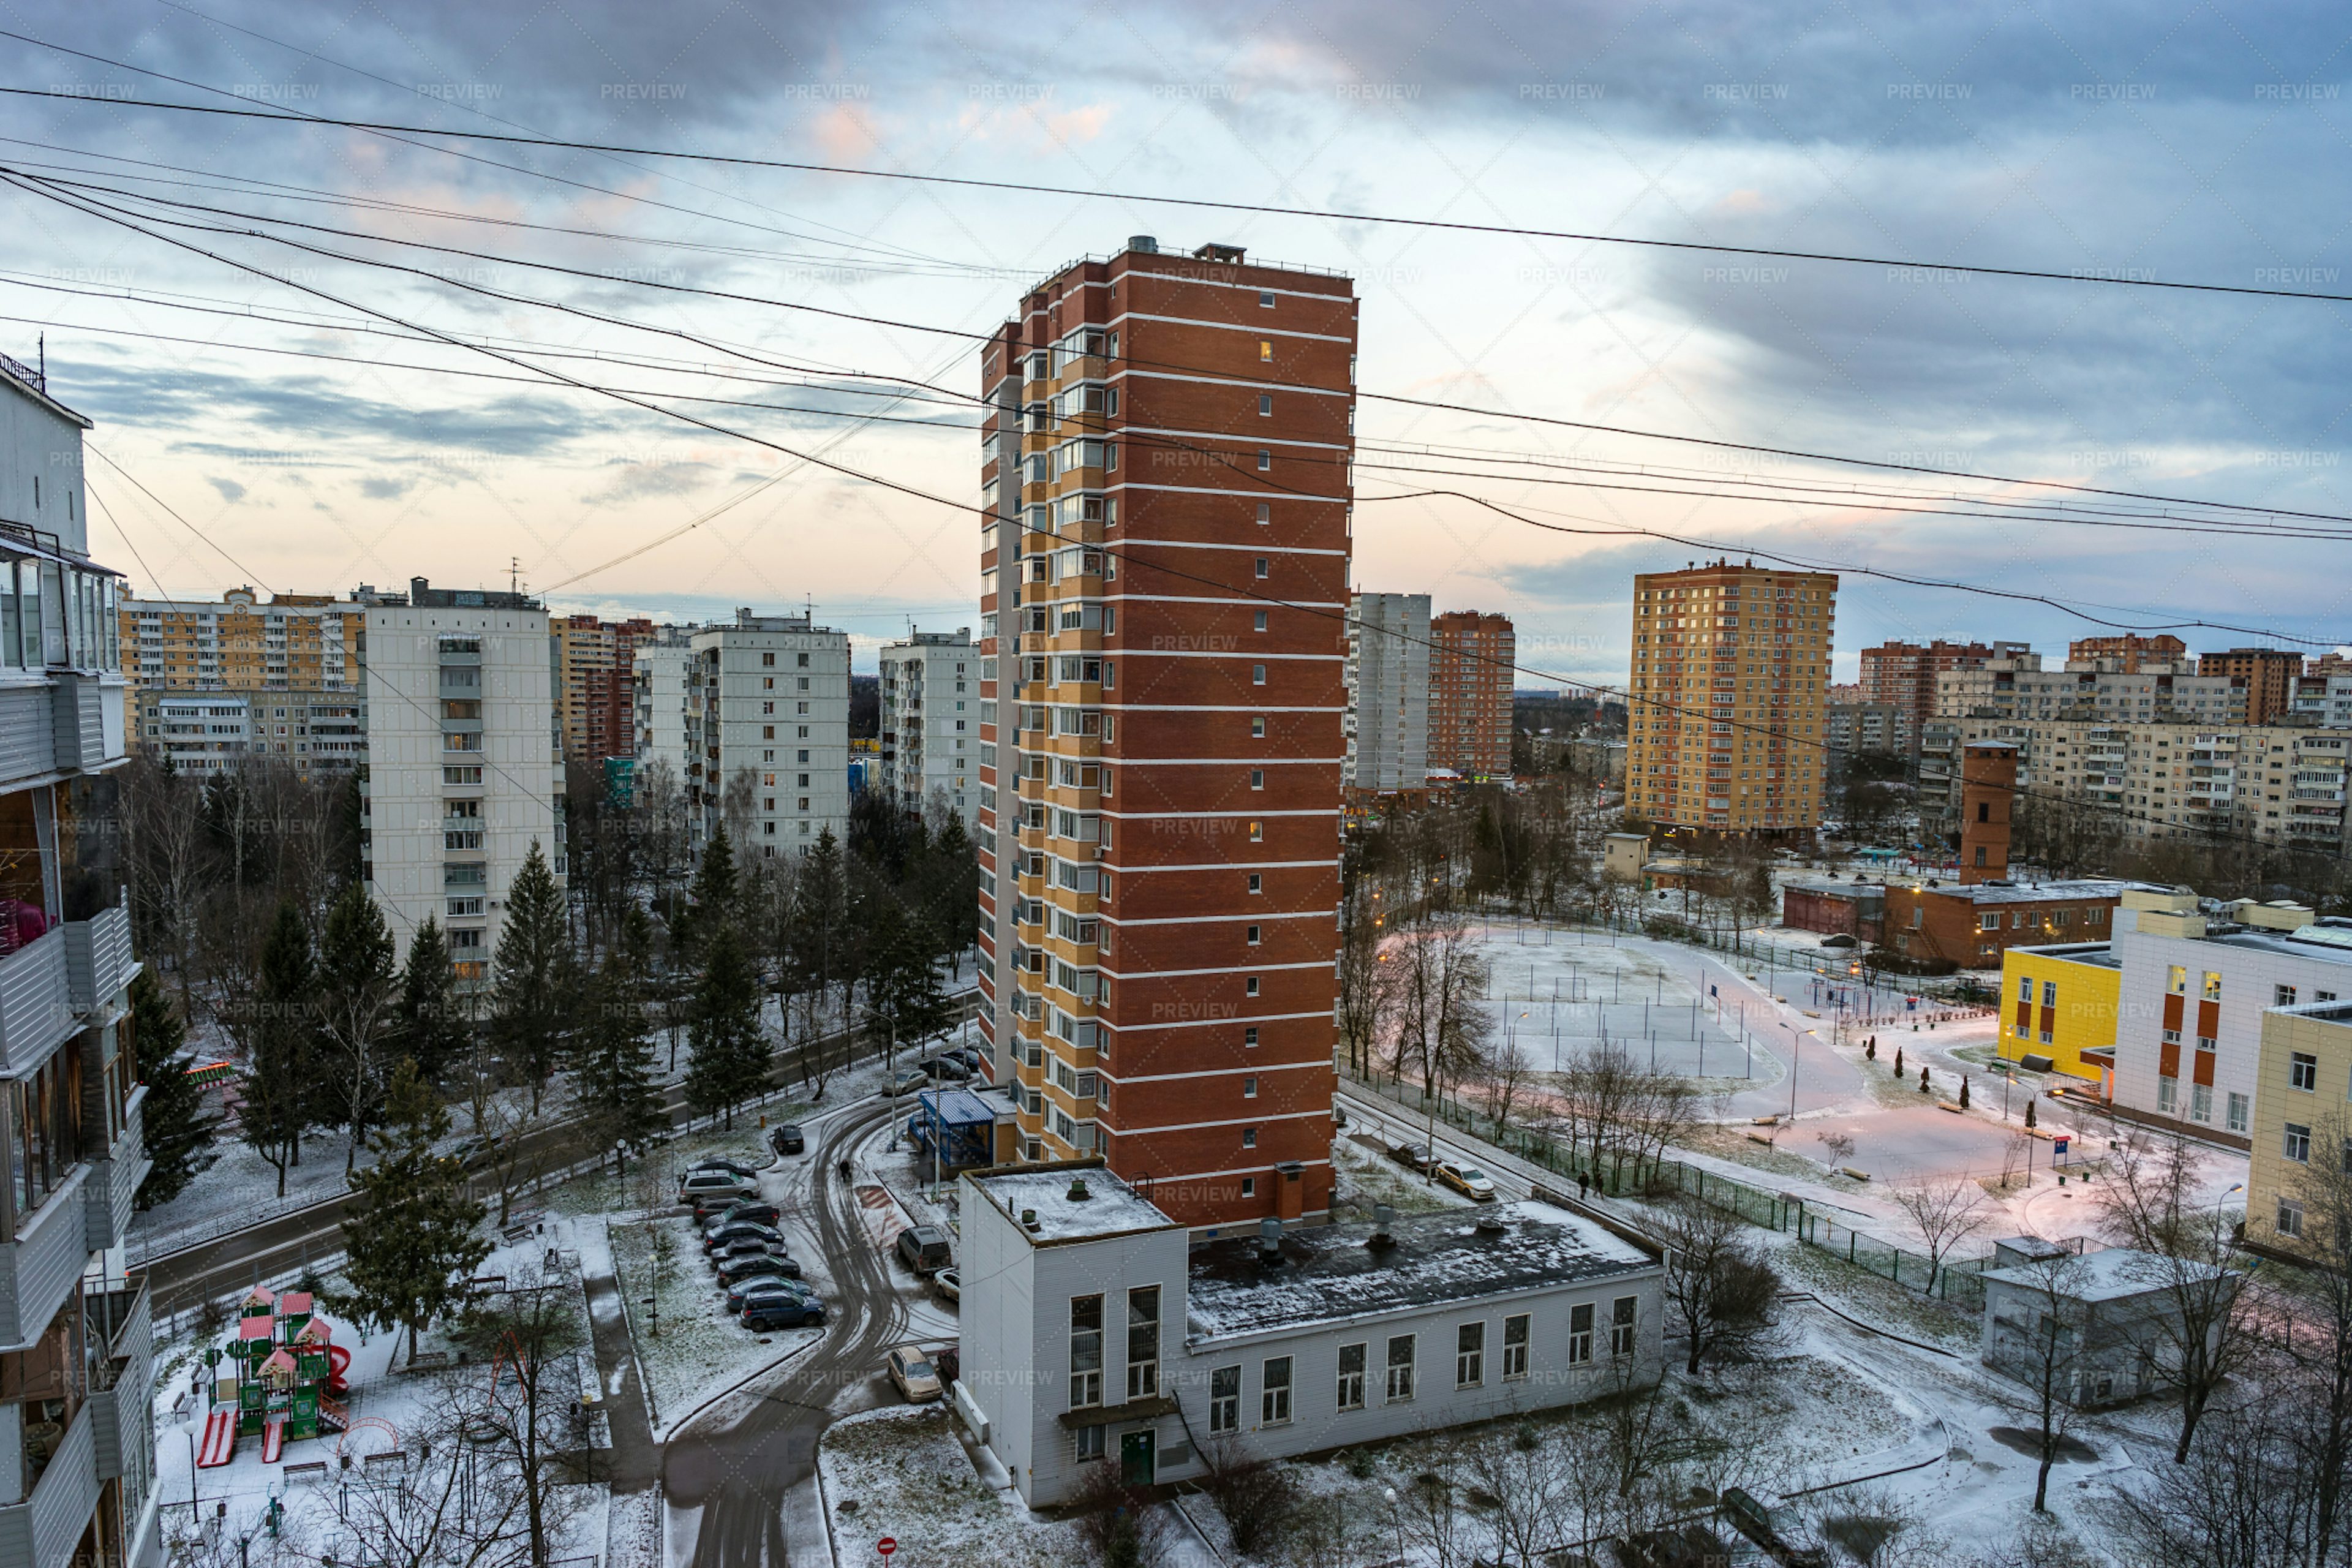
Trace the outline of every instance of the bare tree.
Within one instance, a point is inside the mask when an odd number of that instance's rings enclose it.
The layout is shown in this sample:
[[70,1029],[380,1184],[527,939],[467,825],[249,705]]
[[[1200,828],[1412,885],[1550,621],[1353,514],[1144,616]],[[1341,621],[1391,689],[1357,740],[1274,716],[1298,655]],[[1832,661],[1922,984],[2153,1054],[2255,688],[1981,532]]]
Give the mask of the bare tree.
[[1750,1348],[1771,1331],[1779,1279],[1743,1220],[1729,1212],[1693,1200],[1682,1200],[1663,1206],[1654,1227],[1664,1245],[1664,1295],[1676,1331],[1687,1340],[1686,1373],[1696,1376],[1706,1357]]
[[2001,1317],[1993,1306],[1994,1364],[2017,1380],[2013,1385],[1997,1385],[1991,1391],[1997,1402],[2027,1422],[2038,1471],[2032,1509],[2045,1512],[2049,1472],[2067,1445],[2075,1415],[2074,1397],[2088,1325],[2081,1297],[2090,1273],[2082,1258],[2070,1250],[2032,1258],[2012,1271],[2025,1276],[2014,1318]]
[[1966,1178],[1916,1178],[1895,1185],[1888,1195],[1921,1236],[1931,1266],[1926,1289],[1932,1295],[1946,1256],[1989,1223],[1984,1189],[1974,1181]]
[[572,1352],[584,1341],[576,1276],[565,1269],[543,1269],[532,1263],[509,1279],[508,1289],[478,1300],[458,1325],[457,1334],[479,1361],[490,1366],[491,1392],[471,1418],[469,1440],[494,1452],[519,1495],[517,1530],[532,1565],[552,1562],[552,1548],[563,1534],[574,1493],[563,1484],[571,1479],[564,1456],[581,1446],[572,1427],[571,1400],[576,1391]]
[[1490,1559],[1505,1563],[1534,1563],[1559,1543],[1562,1517],[1573,1506],[1578,1458],[1570,1445],[1531,1425],[1496,1422],[1473,1430],[1458,1445],[1459,1462],[1465,1482],[1495,1501],[1488,1512],[1494,1549]]
[[2163,1337],[2163,1351],[2154,1360],[2153,1372],[2181,1396],[2181,1418],[2174,1461],[2186,1461],[2199,1419],[2222,1384],[2257,1348],[2256,1294],[2242,1289],[2236,1216],[2219,1204],[2200,1204],[2193,1147],[2178,1134],[2158,1139],[2151,1150],[2127,1143],[2115,1152],[2115,1177],[2104,1194],[2106,1227],[2117,1241],[2145,1255],[2134,1276],[2138,1282],[2163,1293],[2168,1310],[2150,1315],[2149,1327]]
[[[2352,1154],[2330,1158],[2326,1152],[2352,1151],[2352,1122],[2341,1112],[2329,1112],[2315,1129],[2312,1146],[2323,1153],[2300,1170],[2292,1190],[2303,1212],[2289,1214],[2299,1237],[2281,1238],[2281,1244],[2296,1247],[2305,1264],[2284,1287],[2294,1294],[2290,1311],[2281,1315],[2276,1341],[2280,1357],[2288,1370],[2289,1429],[2300,1449],[2299,1470],[2310,1477],[2315,1490],[2310,1563],[2334,1563],[2347,1532],[2344,1518],[2348,1472],[2352,1472]],[[2250,1216],[2250,1220],[2271,1219],[2273,1231],[2283,1229],[2273,1216]]]
[[2116,1488],[2097,1510],[2126,1561],[2151,1568],[2281,1568],[2284,1564],[2340,1563],[2342,1557],[2323,1555],[2314,1531],[2314,1479],[2301,1469],[2300,1456],[2265,1411],[2217,1407],[2201,1426],[2194,1448],[2196,1462],[2160,1467],[2136,1486]]
[[1529,1086],[1534,1074],[1534,1063],[1524,1047],[1512,1036],[1488,1050],[1479,1085],[1486,1111],[1499,1129],[1506,1124],[1516,1103]]

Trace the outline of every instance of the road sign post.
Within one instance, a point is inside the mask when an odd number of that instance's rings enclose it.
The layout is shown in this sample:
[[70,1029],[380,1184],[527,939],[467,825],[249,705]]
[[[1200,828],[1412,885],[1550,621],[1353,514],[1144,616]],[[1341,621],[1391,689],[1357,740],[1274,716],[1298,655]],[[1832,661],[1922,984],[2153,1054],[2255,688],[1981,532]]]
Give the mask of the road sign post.
[[898,1544],[894,1538],[887,1535],[877,1540],[877,1550],[887,1564],[887,1559],[896,1552]]

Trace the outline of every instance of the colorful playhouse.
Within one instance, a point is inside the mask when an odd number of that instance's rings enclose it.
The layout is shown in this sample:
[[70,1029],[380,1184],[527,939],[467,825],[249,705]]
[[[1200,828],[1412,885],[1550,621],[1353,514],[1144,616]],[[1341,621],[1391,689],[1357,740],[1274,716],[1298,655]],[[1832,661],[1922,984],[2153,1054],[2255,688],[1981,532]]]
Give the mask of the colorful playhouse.
[[351,1419],[341,1398],[349,1392],[345,1374],[351,1360],[350,1350],[331,1342],[332,1325],[315,1314],[311,1294],[295,1290],[278,1295],[257,1286],[244,1301],[234,1338],[204,1352],[214,1375],[208,1389],[208,1411],[197,1463],[203,1468],[227,1464],[240,1437],[261,1436],[263,1463],[277,1463],[285,1440],[347,1431]]

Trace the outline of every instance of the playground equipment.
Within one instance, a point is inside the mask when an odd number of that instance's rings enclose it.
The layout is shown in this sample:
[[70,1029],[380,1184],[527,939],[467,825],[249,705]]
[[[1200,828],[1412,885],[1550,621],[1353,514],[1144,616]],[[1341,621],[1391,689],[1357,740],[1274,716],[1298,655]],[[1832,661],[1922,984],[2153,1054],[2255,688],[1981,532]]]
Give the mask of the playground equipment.
[[347,1431],[352,1422],[344,1400],[351,1351],[331,1342],[332,1326],[316,1314],[310,1292],[291,1291],[278,1295],[257,1286],[243,1301],[234,1338],[204,1352],[213,1376],[207,1385],[207,1416],[197,1464],[205,1468],[227,1464],[240,1437],[261,1436],[263,1463],[278,1463],[285,1440]]

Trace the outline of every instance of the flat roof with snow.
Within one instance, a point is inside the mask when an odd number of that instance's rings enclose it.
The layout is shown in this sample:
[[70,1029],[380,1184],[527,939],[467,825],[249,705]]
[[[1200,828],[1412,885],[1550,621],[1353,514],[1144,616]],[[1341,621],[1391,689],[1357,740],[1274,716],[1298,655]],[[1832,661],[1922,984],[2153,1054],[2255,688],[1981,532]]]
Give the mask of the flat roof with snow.
[[[971,1173],[965,1178],[979,1194],[1000,1209],[1037,1246],[1182,1227],[1097,1163],[1074,1162],[1034,1167]],[[1024,1225],[1024,1213],[1034,1216],[1034,1226]],[[1082,1182],[1084,1196],[1073,1196]]]
[[[2124,1300],[2168,1289],[2176,1265],[2143,1251],[2122,1247],[2082,1254],[2073,1261],[2059,1263],[2061,1293],[2064,1298],[2089,1303]],[[2042,1291],[2050,1284],[2049,1270],[2030,1265],[1986,1270],[1979,1277],[1986,1280]]]
[[1280,1263],[1262,1262],[1256,1236],[1235,1237],[1196,1247],[1190,1256],[1188,1324],[1195,1339],[1255,1334],[1471,1300],[1638,1272],[1656,1267],[1653,1255],[1597,1224],[1559,1207],[1531,1200],[1395,1219],[1388,1228],[1392,1245],[1374,1248],[1365,1227],[1320,1226],[1291,1229],[1281,1237]]

